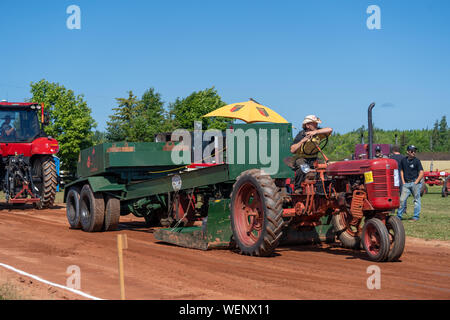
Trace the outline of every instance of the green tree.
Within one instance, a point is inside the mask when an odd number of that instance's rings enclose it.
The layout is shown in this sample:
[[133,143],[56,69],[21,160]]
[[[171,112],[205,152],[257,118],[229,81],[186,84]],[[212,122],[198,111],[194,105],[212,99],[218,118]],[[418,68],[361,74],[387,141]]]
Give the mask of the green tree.
[[93,145],[101,144],[107,141],[106,137],[106,133],[98,130],[95,130],[93,133],[93,139],[92,137],[93,143]]
[[190,130],[194,130],[194,121],[202,121],[202,129],[213,129],[211,128],[222,130],[226,129],[227,124],[232,120],[218,117],[210,118],[202,118],[202,116],[225,105],[218,93],[213,87],[201,91],[195,92],[184,98],[177,98],[176,101],[169,106],[170,114],[170,120],[173,121],[173,127],[178,128],[182,128]]
[[74,92],[57,83],[51,83],[43,79],[38,82],[31,83],[31,91],[32,97],[29,101],[44,103],[45,108],[49,113],[50,119],[50,123],[45,129],[46,134],[53,137],[58,140],[60,146],[60,150],[58,154],[62,162],[61,169],[74,173],[76,169],[76,164],[80,150],[91,146],[93,135],[92,128],[96,127],[96,123],[91,115],[91,110],[83,99],[84,95],[75,95]]
[[436,149],[439,149],[439,123],[437,119],[434,124],[433,129],[431,135],[432,144],[433,150],[431,151],[436,151]]
[[112,141],[122,141],[126,140],[131,141],[133,133],[133,121],[138,111],[137,107],[139,102],[136,96],[134,96],[133,92],[129,90],[128,94],[128,98],[116,98],[118,105],[117,107],[113,108],[114,114],[109,116],[110,120],[111,121],[107,121],[106,136],[107,140]]
[[138,141],[149,142],[154,141],[154,137],[156,133],[165,131],[168,126],[164,104],[159,93],[155,92],[154,88],[147,89],[139,100],[130,90],[128,93],[128,98],[116,98],[118,105],[114,110],[114,114],[109,116],[110,120],[107,123],[107,128],[106,137],[108,141],[130,141],[134,142]]
[[440,151],[443,151],[448,152],[450,148],[449,139],[450,135],[449,134],[449,129],[447,125],[446,116],[444,115],[439,123],[439,131],[438,136],[439,134],[439,139]]
[[133,120],[133,128],[132,137],[133,141],[143,141],[150,142],[154,141],[155,134],[165,131],[165,115],[164,104],[159,93],[155,92],[155,88],[150,88],[144,92],[138,104],[137,111]]

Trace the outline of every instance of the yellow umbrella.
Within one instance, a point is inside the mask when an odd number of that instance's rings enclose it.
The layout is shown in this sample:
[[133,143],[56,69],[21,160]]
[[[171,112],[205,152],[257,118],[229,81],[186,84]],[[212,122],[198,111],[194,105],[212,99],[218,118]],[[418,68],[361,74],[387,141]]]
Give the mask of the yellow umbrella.
[[249,101],[231,104],[225,106],[215,110],[203,116],[204,117],[223,117],[243,120],[248,123],[257,122],[289,123],[277,113],[271,109],[267,107],[260,104],[254,100],[250,98]]

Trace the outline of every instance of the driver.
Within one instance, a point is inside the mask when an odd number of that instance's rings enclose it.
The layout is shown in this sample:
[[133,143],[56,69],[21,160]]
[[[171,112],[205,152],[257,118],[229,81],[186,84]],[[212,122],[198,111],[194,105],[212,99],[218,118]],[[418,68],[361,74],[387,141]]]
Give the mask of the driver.
[[5,122],[2,124],[1,129],[1,136],[6,138],[10,138],[11,139],[15,137],[15,129],[11,124],[11,117],[8,115],[6,115],[5,118]]
[[301,192],[301,183],[305,178],[305,174],[301,169],[301,165],[306,164],[312,168],[314,163],[317,159],[317,155],[318,151],[313,141],[318,144],[332,133],[332,128],[321,128],[317,126],[322,122],[319,118],[314,115],[309,115],[304,118],[302,125],[303,130],[298,133],[291,146],[290,151],[294,154],[295,162],[294,168],[295,172],[295,180],[294,184],[295,192]]

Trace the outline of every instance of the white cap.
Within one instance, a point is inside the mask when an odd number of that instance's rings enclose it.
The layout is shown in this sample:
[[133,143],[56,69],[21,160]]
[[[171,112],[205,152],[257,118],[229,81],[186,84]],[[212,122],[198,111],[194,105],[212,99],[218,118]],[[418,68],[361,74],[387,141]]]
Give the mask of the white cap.
[[314,122],[320,124],[322,122],[319,118],[314,115],[309,115],[305,117],[303,121],[302,125],[304,125],[308,123]]

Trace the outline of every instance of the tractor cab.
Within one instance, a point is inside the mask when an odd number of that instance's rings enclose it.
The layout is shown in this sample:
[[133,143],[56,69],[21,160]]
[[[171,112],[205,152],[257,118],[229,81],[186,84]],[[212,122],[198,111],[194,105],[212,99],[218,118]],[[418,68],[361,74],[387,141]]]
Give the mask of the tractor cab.
[[41,135],[41,127],[37,111],[42,108],[40,105],[16,106],[2,104],[0,107],[0,142],[31,142],[37,137]]

